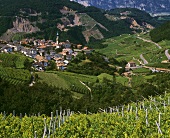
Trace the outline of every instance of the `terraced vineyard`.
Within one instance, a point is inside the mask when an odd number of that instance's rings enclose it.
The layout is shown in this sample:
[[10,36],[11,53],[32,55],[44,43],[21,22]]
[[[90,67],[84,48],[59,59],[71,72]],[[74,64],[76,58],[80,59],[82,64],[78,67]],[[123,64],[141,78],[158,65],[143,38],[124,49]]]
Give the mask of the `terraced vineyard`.
[[31,60],[26,57],[22,55],[16,54],[9,54],[1,53],[0,56],[0,77],[4,80],[8,81],[10,83],[15,85],[20,84],[29,83],[31,78],[31,75],[29,71],[23,68],[25,68],[25,63],[29,64],[29,63],[33,61]]
[[86,110],[86,114],[80,113],[75,113],[69,109],[67,110],[56,110],[56,113],[51,113],[51,117],[39,114],[30,116],[25,114],[25,116],[20,115],[16,117],[15,112],[7,116],[5,112],[0,114],[0,137],[44,137],[42,138],[49,137],[62,137],[66,138],[75,137],[121,137],[137,137],[135,138],[142,137],[169,137],[170,131],[169,127],[170,117],[170,93],[164,93],[166,94],[155,97],[149,97],[149,99],[145,99],[141,102],[128,104],[127,106],[123,105],[122,106],[110,107],[106,109],[99,109],[99,113],[93,114]]
[[68,89],[74,92],[83,93],[81,94],[88,93],[89,93],[89,91],[86,86],[81,83],[82,82],[86,83],[91,82],[95,82],[97,78],[96,76],[92,76],[86,75],[78,74],[67,72],[60,72],[54,71],[56,72],[46,72],[48,73],[43,72],[39,72],[37,73],[39,78],[39,81],[44,82],[45,82],[49,85],[55,86],[58,87],[65,89]]
[[14,85],[18,84],[27,83],[30,81],[31,77],[31,75],[29,71],[27,70],[20,69],[8,68],[0,67],[0,77],[5,80],[12,84],[16,84]]
[[22,56],[24,55],[14,54],[9,54],[1,53],[0,56],[0,61],[1,59],[0,65],[4,67],[12,67],[19,68],[20,69],[26,67],[24,65],[27,59],[29,61],[27,62],[32,62],[32,60],[27,58],[28,57]]
[[[164,41],[159,43],[162,47],[162,49],[159,49],[155,44],[148,42],[146,42],[140,39],[135,35],[130,35],[127,34],[111,38],[106,40],[105,44],[108,44],[108,47],[102,49],[98,49],[99,52],[107,55],[107,56],[116,58],[118,60],[126,60],[128,61],[133,60],[133,57],[137,58],[135,59],[140,59],[140,54],[143,54],[144,58],[150,63],[159,63],[164,60],[168,60],[167,59],[164,53],[165,49],[166,49],[170,48],[169,46],[169,42],[168,41]],[[141,35],[141,39],[142,37],[144,38],[148,40],[149,40],[149,37],[144,35]]]

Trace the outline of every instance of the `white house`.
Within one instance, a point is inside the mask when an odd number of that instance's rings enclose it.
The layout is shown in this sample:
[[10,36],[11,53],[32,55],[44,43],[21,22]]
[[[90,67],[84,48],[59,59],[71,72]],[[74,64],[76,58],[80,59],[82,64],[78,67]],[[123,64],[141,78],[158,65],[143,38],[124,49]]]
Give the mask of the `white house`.
[[132,61],[128,62],[126,66],[127,68],[131,68],[136,67],[136,63]]
[[66,66],[69,62],[68,60],[64,60],[63,62]]

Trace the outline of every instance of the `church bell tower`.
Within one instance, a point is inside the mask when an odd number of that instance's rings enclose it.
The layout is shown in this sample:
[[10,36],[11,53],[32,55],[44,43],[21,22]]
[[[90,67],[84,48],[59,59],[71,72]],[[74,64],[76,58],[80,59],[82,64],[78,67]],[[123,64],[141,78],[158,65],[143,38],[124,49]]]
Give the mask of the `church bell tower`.
[[57,31],[56,38],[56,43],[58,46],[59,42],[59,35]]

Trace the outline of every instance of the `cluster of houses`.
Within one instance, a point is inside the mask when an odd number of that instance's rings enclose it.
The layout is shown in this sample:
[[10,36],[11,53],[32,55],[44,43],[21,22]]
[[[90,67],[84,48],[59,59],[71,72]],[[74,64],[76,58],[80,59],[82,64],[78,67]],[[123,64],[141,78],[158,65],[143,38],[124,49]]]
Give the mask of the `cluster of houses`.
[[74,57],[80,52],[84,51],[85,54],[89,54],[94,50],[87,47],[84,47],[81,45],[80,44],[76,45],[71,43],[67,40],[66,42],[58,42],[58,36],[57,34],[56,42],[54,42],[51,40],[44,41],[46,40],[42,39],[44,40],[23,39],[25,40],[18,42],[12,42],[5,45],[1,47],[0,52],[8,53],[15,52],[20,52],[29,57],[33,59],[34,59],[33,68],[34,66],[35,70],[41,71],[45,70],[46,67],[50,65],[50,60],[51,60],[55,61],[56,65],[56,68],[63,70],[67,68],[67,66],[72,59]]

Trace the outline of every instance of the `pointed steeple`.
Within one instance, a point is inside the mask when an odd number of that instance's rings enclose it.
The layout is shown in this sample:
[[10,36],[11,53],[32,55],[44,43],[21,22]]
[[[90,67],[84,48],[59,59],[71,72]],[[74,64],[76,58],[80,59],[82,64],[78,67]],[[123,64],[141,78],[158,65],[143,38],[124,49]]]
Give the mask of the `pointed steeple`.
[[56,38],[56,43],[58,46],[59,42],[59,35],[57,31]]

